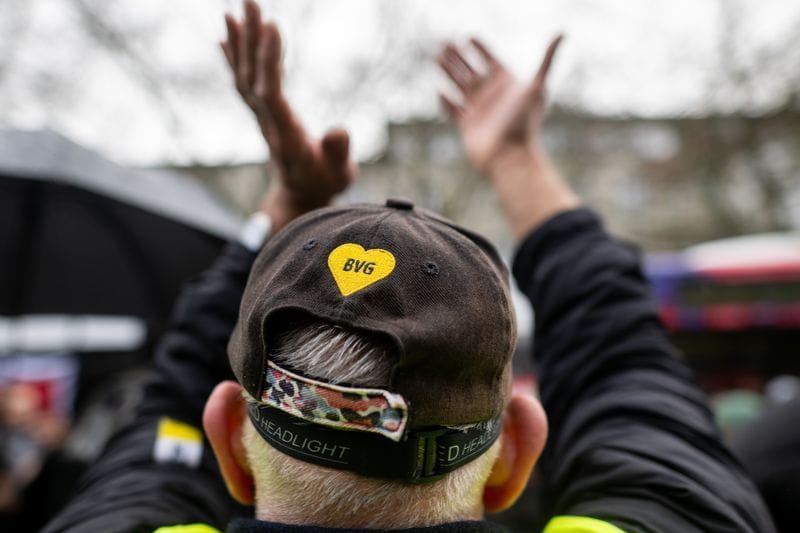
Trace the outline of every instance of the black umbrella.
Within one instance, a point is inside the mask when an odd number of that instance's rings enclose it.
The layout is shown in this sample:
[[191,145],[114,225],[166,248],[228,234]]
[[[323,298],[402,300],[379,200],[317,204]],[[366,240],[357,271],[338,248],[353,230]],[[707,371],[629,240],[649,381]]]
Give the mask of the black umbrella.
[[[182,282],[208,265],[226,239],[236,234],[241,219],[195,181],[176,173],[136,170],[119,166],[53,132],[0,131],[0,316],[13,317],[35,315],[137,317],[147,325],[149,339],[160,331]],[[20,322],[11,320],[4,343],[0,335],[0,351],[26,350],[13,330]],[[75,340],[79,333],[66,332],[66,348],[93,351],[104,348],[84,335],[84,345]],[[81,321],[71,320],[71,324],[80,330]]]
[[69,313],[131,314],[146,317],[165,317],[182,280],[201,269],[216,255],[223,241],[237,232],[239,219],[195,181],[174,173],[135,170],[114,164],[52,132],[0,131],[0,296],[0,314]]
[[[95,405],[97,396],[112,397],[117,404],[109,409],[117,420],[122,394],[104,392],[124,370],[148,362],[153,342],[164,329],[175,298],[183,282],[209,265],[226,241],[237,233],[241,219],[197,182],[176,173],[133,169],[119,166],[53,132],[0,131],[0,360],[7,372],[18,355],[38,355],[41,363],[54,354],[69,354],[81,364],[77,384],[78,425],[82,423],[82,405]],[[61,465],[59,473],[43,475],[48,481],[32,485],[35,495],[47,488],[44,499],[35,496],[37,510],[25,519],[41,520],[63,496],[73,475]],[[101,443],[103,437],[90,422],[91,432],[76,427],[77,437],[89,437]]]

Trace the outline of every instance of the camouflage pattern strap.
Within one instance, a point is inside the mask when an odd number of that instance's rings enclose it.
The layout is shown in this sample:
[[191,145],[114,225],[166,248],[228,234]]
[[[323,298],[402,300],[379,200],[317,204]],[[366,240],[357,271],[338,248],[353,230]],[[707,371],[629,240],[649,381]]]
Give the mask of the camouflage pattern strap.
[[408,420],[408,405],[401,395],[379,389],[347,387],[329,384],[300,376],[280,367],[269,360],[265,374],[265,383],[260,402],[296,417],[312,422],[334,428],[376,433],[397,442],[402,439]]

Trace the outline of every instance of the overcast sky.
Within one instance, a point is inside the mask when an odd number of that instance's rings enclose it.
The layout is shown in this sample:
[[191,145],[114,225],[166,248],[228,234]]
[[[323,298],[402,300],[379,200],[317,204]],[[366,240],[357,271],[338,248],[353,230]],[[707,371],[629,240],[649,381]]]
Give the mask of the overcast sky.
[[[288,89],[291,100],[315,133],[334,123],[350,127],[359,157],[372,157],[382,146],[385,121],[437,115],[436,91],[447,85],[432,63],[441,41],[476,35],[484,39],[522,78],[531,75],[549,38],[560,30],[568,34],[552,74],[551,93],[556,102],[579,106],[593,112],[654,115],[697,114],[712,110],[766,109],[784,100],[800,63],[800,2],[793,0],[543,0],[281,0],[261,1],[264,11],[277,20],[285,34]],[[239,11],[238,2],[214,0],[0,0],[0,78],[0,127],[53,128],[124,163],[145,164],[200,162],[211,163],[264,159],[265,149],[248,111],[239,103],[217,45],[223,33],[222,14],[227,10]],[[87,31],[86,18],[75,9],[75,1],[96,8],[109,28],[126,39],[129,55],[111,54]],[[764,75],[744,89],[732,84],[720,68],[726,53],[744,70],[763,70]],[[732,26],[723,13],[732,8],[740,14]]]

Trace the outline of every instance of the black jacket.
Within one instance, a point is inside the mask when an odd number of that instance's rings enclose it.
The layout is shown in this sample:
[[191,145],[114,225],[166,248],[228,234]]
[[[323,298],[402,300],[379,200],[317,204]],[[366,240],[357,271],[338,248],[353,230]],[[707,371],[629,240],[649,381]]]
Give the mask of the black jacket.
[[[540,531],[554,515],[595,516],[629,533],[774,532],[760,497],[721,441],[705,399],[667,339],[641,271],[639,253],[608,236],[593,213],[582,209],[557,215],[527,237],[520,246],[512,268],[514,276],[536,311],[534,346],[541,398],[550,426],[548,443],[537,467],[535,508],[529,509]],[[152,458],[157,422],[166,415],[198,427],[204,402],[217,381],[230,377],[225,350],[254,254],[233,243],[209,271],[185,289],[176,308],[174,327],[159,344],[157,358],[158,380],[150,386],[136,423],[116,437],[83,482],[76,497],[43,532],[150,532],[162,525],[203,522],[222,528],[233,516],[245,516],[249,510],[238,508],[227,494],[207,444],[200,464],[193,468],[181,463],[157,463]],[[250,533],[265,531],[327,531],[319,528],[296,528],[242,519],[231,524],[231,531]],[[412,531],[502,531],[494,524],[472,522]]]

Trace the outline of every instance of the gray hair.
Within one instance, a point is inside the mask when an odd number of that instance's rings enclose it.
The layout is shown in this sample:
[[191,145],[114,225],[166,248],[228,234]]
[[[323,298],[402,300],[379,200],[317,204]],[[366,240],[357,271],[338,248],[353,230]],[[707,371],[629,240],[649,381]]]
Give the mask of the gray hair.
[[[499,450],[499,440],[484,455],[435,482],[417,485],[391,480],[365,477],[349,472],[321,467],[292,458],[270,447],[258,434],[252,424],[247,424],[244,439],[256,485],[256,506],[258,518],[289,523],[311,523],[328,527],[397,528],[421,527],[459,520],[479,519],[482,515],[482,498],[483,488]],[[268,357],[278,365],[290,368],[306,376],[337,384],[350,383],[373,387],[385,386],[388,382],[395,356],[393,348],[387,341],[376,336],[328,324],[303,322],[290,324],[286,331],[271,342]]]
[[270,347],[268,358],[280,366],[286,366],[308,377],[312,377],[332,384],[356,383],[360,386],[377,387],[385,385],[389,380],[393,359],[392,349],[385,340],[374,338],[368,338],[366,334],[354,331],[350,331],[335,325],[315,323],[295,323],[289,331],[277,337]]

